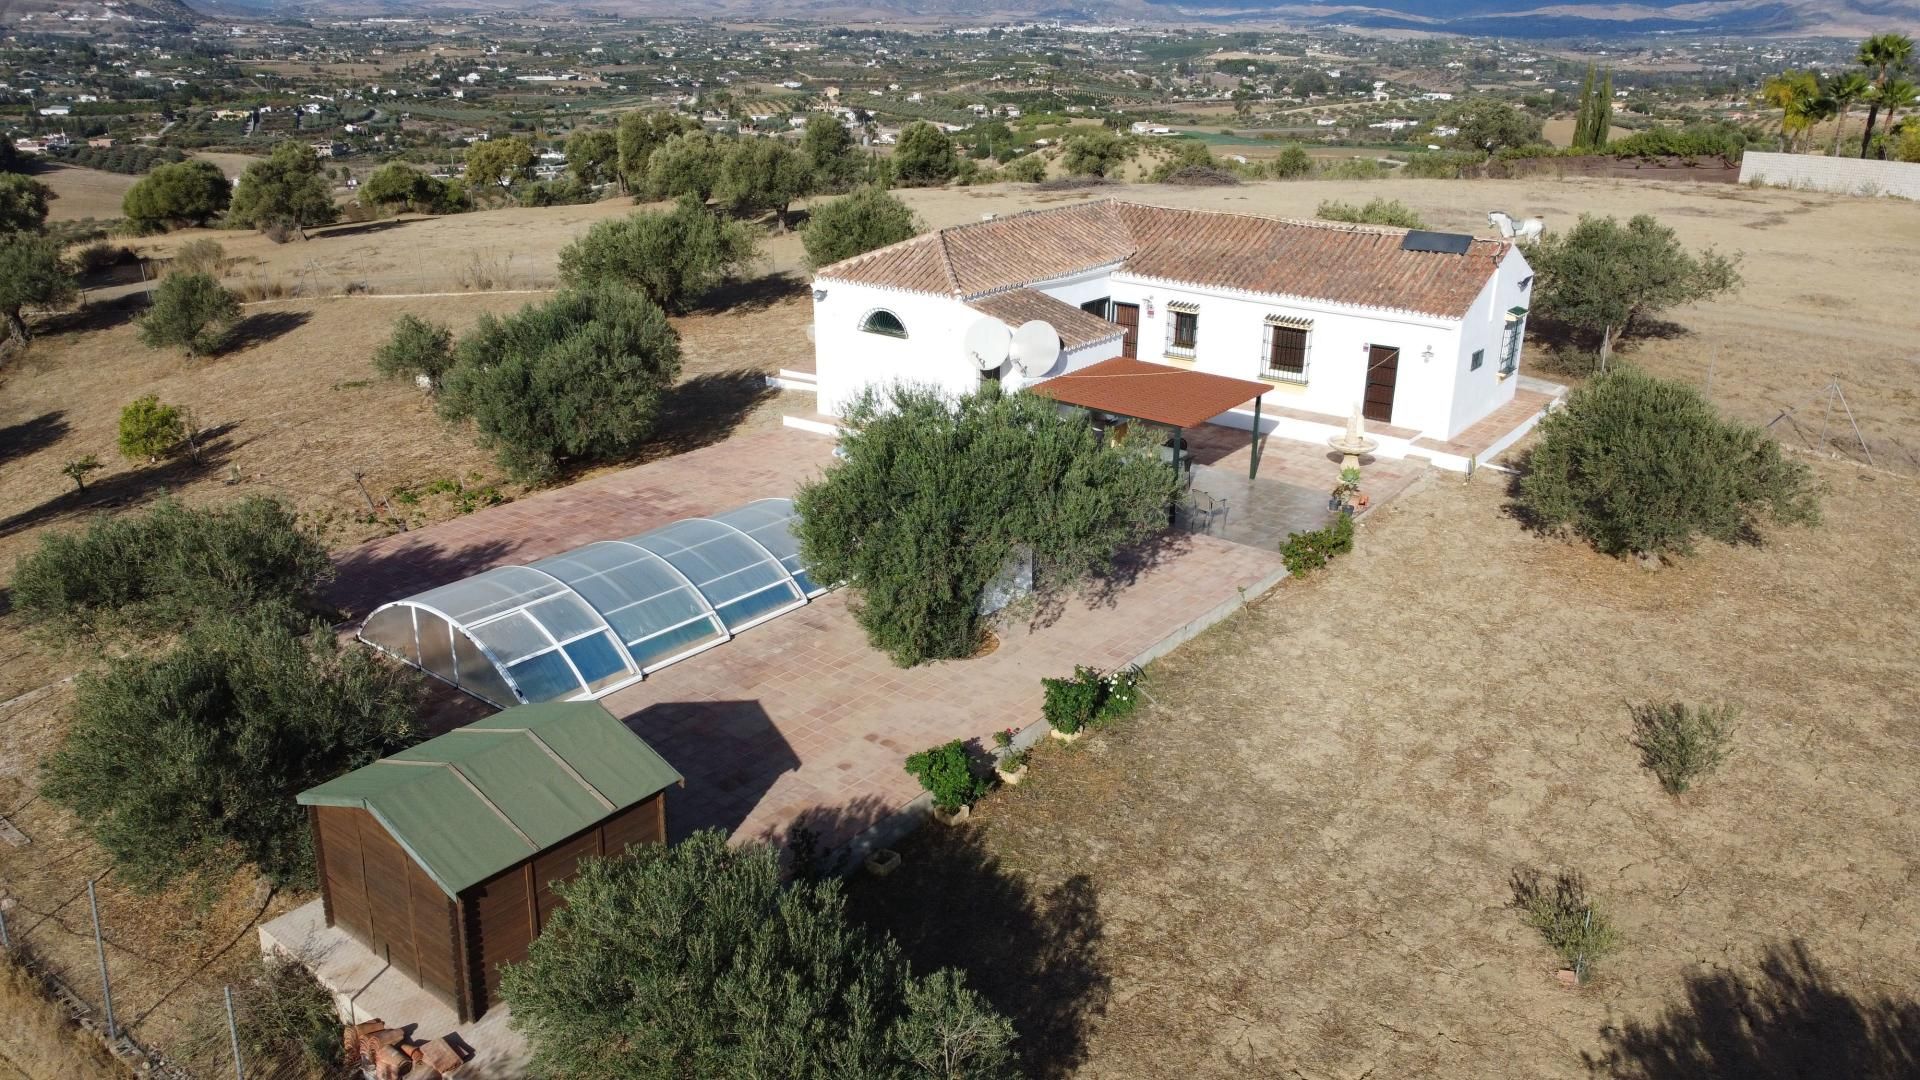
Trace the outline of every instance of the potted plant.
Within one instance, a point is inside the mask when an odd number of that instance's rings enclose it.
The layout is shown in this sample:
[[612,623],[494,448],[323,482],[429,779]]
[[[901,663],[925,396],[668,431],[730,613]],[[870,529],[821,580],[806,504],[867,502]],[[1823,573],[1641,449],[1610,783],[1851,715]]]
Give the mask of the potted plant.
[[995,766],[996,774],[1001,782],[1009,786],[1016,786],[1023,781],[1028,769],[1029,751],[1009,749],[1000,756]]
[[1049,725],[1051,737],[1070,743],[1082,737],[1087,726],[1096,716],[1102,692],[1101,676],[1092,668],[1077,667],[1073,678],[1043,678],[1044,693],[1043,714]]
[[864,865],[868,872],[877,877],[884,877],[889,875],[901,865],[901,857],[898,852],[887,848],[877,848],[864,859]]
[[1360,491],[1361,471],[1356,467],[1347,467],[1342,470],[1338,481],[1332,490],[1329,500],[1329,509],[1349,513],[1365,508],[1371,499]]
[[971,803],[986,791],[987,781],[973,771],[973,762],[962,741],[956,740],[909,756],[905,763],[905,770],[915,776],[932,797],[935,818],[946,825],[963,821],[969,816]]

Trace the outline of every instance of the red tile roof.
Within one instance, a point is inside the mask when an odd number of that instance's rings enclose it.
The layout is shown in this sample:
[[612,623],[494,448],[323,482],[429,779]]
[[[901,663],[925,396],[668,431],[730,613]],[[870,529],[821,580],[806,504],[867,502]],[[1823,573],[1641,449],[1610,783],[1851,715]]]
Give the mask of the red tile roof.
[[1033,289],[1020,288],[969,301],[968,307],[994,317],[1015,329],[1025,322],[1038,320],[1048,322],[1058,333],[1062,348],[1069,350],[1107,340],[1119,340],[1125,332],[1122,327]]
[[970,299],[1108,265],[1159,281],[1461,318],[1510,250],[1505,241],[1474,239],[1465,255],[1400,250],[1405,230],[1324,222],[1287,220],[1224,212],[1175,209],[1128,202],[1100,201],[1019,214],[940,230],[821,268],[818,278]]
[[1192,428],[1266,393],[1270,388],[1266,383],[1232,378],[1125,357],[1116,357],[1033,385],[1027,389],[1071,405],[1183,428]]

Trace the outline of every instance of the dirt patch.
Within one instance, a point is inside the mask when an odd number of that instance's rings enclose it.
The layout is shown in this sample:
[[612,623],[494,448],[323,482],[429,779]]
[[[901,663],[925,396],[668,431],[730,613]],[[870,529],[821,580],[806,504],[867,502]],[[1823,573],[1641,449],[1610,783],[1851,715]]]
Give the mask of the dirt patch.
[[[1662,1069],[1664,1052],[1707,1063],[1802,1059],[1847,1042],[1849,1006],[1870,1024],[1908,1011],[1920,964],[1904,945],[1920,932],[1920,914],[1903,900],[1920,844],[1903,810],[1920,792],[1920,753],[1905,729],[1920,693],[1905,677],[1920,581],[1902,570],[1920,550],[1911,523],[1916,484],[1829,465],[1832,521],[1819,531],[1783,531],[1767,549],[1716,549],[1657,575],[1525,532],[1504,515],[1497,483],[1441,478],[1368,519],[1353,557],[1228,621],[1150,669],[1147,709],[1120,729],[1069,748],[1043,746],[1028,781],[978,806],[970,841],[932,830],[906,843],[901,873],[856,886],[860,911],[899,934],[925,962],[958,963],[1020,1022],[1038,1075],[1587,1076],[1590,1059],[1611,1076],[1782,1075],[1772,1070]],[[1581,991],[1559,985],[1557,959],[1509,907],[1508,876],[1519,866],[1581,870],[1622,929],[1626,944]],[[1658,698],[1746,705],[1733,760],[1679,801],[1636,764],[1628,704]],[[1742,1004],[1777,1020],[1760,1045],[1740,1037]],[[1855,1075],[1896,1075],[1898,1058],[1857,1057]],[[1063,896],[1079,932],[1060,943]]]

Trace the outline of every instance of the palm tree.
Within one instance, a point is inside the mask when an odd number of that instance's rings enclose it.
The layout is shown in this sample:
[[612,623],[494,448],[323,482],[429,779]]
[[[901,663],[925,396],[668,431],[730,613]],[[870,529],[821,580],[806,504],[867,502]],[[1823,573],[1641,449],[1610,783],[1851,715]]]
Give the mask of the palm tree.
[[1826,88],[1826,97],[1831,100],[1837,110],[1839,118],[1830,149],[1830,156],[1837,156],[1840,143],[1853,106],[1872,92],[1872,83],[1864,71],[1851,71],[1830,79]]
[[1818,114],[1820,93],[1817,78],[1812,72],[1789,69],[1767,80],[1762,89],[1762,96],[1766,103],[1782,110],[1781,130],[1787,153],[1795,152],[1797,139],[1810,130]]
[[1881,102],[1876,92],[1884,90],[1888,82],[1910,62],[1913,50],[1913,40],[1899,33],[1889,32],[1871,36],[1859,46],[1858,62],[1872,72],[1876,95],[1869,98],[1869,111],[1859,156],[1865,159],[1869,149]]
[[1897,77],[1889,82],[1879,91],[1878,101],[1886,110],[1884,130],[1888,134],[1880,152],[1880,158],[1885,159],[1887,155],[1887,143],[1891,143],[1898,128],[1896,117],[1899,110],[1912,106],[1920,99],[1920,89],[1911,81]]

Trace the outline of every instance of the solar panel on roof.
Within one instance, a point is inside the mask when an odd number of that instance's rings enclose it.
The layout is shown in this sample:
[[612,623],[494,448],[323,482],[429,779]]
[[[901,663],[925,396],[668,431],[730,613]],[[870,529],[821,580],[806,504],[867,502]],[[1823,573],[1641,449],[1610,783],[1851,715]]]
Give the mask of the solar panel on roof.
[[1404,238],[1401,247],[1403,251],[1455,254],[1466,254],[1469,250],[1473,239],[1470,235],[1414,230],[1408,232]]

